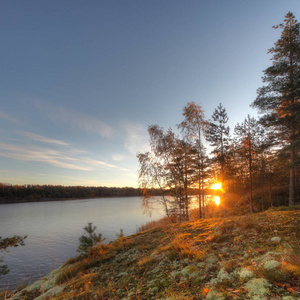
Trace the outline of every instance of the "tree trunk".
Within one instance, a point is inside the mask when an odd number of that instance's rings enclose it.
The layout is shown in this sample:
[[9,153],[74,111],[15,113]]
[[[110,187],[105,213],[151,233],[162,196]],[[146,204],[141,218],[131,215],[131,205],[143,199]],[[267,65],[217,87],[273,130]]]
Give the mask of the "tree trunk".
[[204,219],[205,217],[205,208],[204,203],[205,199],[204,190],[204,179],[203,168],[202,170],[202,215]]
[[295,160],[295,148],[293,147],[291,151],[290,158],[290,176],[289,193],[289,206],[291,206],[295,205],[295,168],[294,164]]

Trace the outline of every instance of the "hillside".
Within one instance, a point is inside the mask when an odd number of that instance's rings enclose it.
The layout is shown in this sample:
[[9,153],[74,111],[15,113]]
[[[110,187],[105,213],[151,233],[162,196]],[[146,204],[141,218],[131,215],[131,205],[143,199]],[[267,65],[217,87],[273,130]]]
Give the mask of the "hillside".
[[9,294],[3,295],[3,299],[139,299],[257,299],[282,299],[287,300],[300,299],[300,255],[299,251],[300,229],[300,210],[292,211],[273,211],[238,217],[200,220],[195,222],[169,225],[163,228],[159,227],[123,238],[119,238],[109,245],[102,245],[97,249],[98,253],[95,257],[71,259],[62,266],[40,280],[29,286]]

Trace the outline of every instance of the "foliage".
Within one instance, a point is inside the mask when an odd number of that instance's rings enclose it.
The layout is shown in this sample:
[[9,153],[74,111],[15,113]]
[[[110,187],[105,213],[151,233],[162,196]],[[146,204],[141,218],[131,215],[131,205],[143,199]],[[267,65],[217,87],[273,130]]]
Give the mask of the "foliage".
[[251,104],[264,114],[261,119],[262,124],[267,127],[271,127],[277,138],[277,142],[281,150],[289,153],[290,184],[289,185],[289,204],[294,206],[295,202],[296,166],[300,164],[297,157],[299,149],[300,127],[300,56],[300,25],[290,11],[285,17],[284,22],[273,28],[282,30],[280,39],[275,43],[274,47],[269,49],[269,53],[273,55],[272,60],[272,65],[264,71],[263,82],[267,84],[259,89],[257,99]]
[[225,179],[225,167],[226,159],[228,154],[229,146],[229,130],[230,132],[229,126],[226,125],[229,119],[227,115],[226,109],[220,103],[213,113],[212,117],[213,121],[210,124],[206,134],[207,139],[210,143],[213,148],[214,148],[212,152],[215,156],[215,159],[219,165],[220,169],[219,180],[224,181]]
[[93,254],[94,247],[99,244],[101,244],[104,240],[101,234],[95,234],[96,226],[93,226],[93,223],[88,223],[88,225],[84,227],[85,233],[79,239],[80,244],[77,250],[79,252],[85,255],[89,254]]
[[144,206],[148,206],[152,188],[159,187],[162,191],[167,189],[170,194],[172,195],[174,200],[164,197],[160,198],[163,205],[168,216],[170,215],[170,211],[174,214],[178,215],[180,220],[187,220],[188,218],[189,207],[188,188],[192,181],[192,161],[193,153],[191,145],[186,141],[178,139],[170,128],[166,133],[162,128],[156,125],[153,125],[148,127],[148,131],[150,138],[150,142],[151,152],[139,153],[137,155],[140,164],[139,179],[141,188],[147,192],[144,195]]
[[257,122],[255,118],[251,118],[248,114],[243,123],[239,124],[239,122],[235,127],[235,132],[236,138],[237,150],[241,157],[245,159],[248,176],[249,176],[250,212],[253,212],[253,199],[252,195],[253,189],[253,178],[255,161],[257,160],[261,145],[262,145],[263,141],[264,132],[262,126]]
[[[16,236],[15,234],[15,236],[4,238],[3,239],[0,235],[0,252],[4,251],[8,252],[7,248],[13,247],[24,246],[25,244],[24,240],[28,237],[26,236]],[[0,268],[0,279],[2,274],[3,275],[8,274],[9,270],[7,265],[1,265]],[[0,263],[4,262],[2,261],[4,260],[0,258]]]
[[13,185],[0,183],[0,202],[5,203],[16,202],[16,203],[20,202],[41,201],[60,199],[69,199],[111,197],[117,197],[140,196],[141,194],[139,189],[128,187],[118,188],[120,187],[97,187],[75,186],[47,185]]
[[197,183],[198,187],[199,211],[199,218],[205,217],[205,213],[204,209],[205,205],[205,196],[204,192],[205,186],[205,182],[209,175],[208,169],[209,165],[209,160],[206,154],[206,149],[203,144],[204,136],[209,124],[205,119],[204,111],[200,105],[197,105],[193,102],[186,104],[183,113],[184,119],[178,126],[181,130],[184,135],[184,138],[191,143],[192,148],[196,155],[193,162],[194,163],[193,170],[193,183]]

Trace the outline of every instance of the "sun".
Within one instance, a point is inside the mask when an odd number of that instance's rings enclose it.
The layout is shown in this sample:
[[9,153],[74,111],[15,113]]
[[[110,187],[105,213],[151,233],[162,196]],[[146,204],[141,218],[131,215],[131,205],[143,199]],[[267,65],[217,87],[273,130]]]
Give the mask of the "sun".
[[222,189],[222,184],[218,182],[218,183],[213,184],[211,187],[211,189],[218,190]]

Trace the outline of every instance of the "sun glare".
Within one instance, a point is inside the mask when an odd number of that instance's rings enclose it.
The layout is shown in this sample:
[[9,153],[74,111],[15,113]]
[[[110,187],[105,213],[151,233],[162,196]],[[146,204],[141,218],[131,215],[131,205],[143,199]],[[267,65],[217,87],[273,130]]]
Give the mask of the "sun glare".
[[222,187],[221,183],[216,183],[212,185],[211,188],[211,189],[218,190],[222,188]]
[[220,197],[219,196],[215,196],[213,200],[214,200],[215,203],[218,207],[220,204]]

